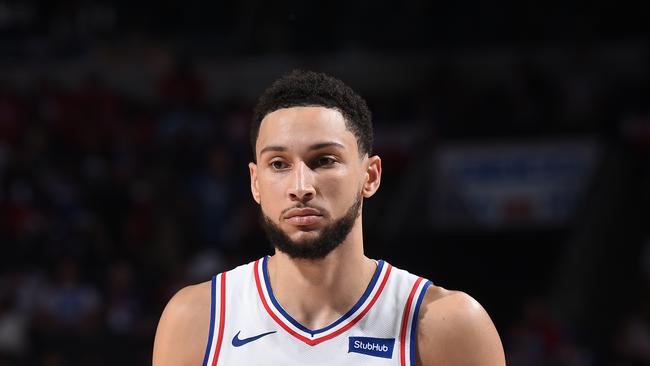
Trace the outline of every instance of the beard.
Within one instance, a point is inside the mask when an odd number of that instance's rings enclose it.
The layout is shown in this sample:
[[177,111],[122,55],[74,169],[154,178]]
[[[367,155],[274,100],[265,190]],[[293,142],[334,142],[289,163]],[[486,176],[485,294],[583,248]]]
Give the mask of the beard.
[[[292,240],[282,229],[260,210],[260,218],[261,224],[272,246],[276,249],[286,254],[293,259],[323,259],[343,242],[350,233],[359,214],[362,201],[361,194],[358,194],[355,201],[347,211],[345,215],[323,228],[321,233],[318,236],[297,241]],[[305,204],[300,207],[310,207]]]

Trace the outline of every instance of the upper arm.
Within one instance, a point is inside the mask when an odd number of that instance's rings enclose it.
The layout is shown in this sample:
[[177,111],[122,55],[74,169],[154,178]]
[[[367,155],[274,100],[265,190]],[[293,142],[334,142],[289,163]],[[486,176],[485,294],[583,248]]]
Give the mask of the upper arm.
[[450,291],[432,286],[426,294],[419,318],[417,337],[417,365],[486,366],[505,366],[505,359],[503,348],[497,331],[488,314],[478,302],[464,292]]
[[184,288],[174,295],[165,308],[159,322],[155,337],[152,362],[154,366],[192,366],[201,365],[207,344],[209,328],[211,299],[210,294],[210,282]]

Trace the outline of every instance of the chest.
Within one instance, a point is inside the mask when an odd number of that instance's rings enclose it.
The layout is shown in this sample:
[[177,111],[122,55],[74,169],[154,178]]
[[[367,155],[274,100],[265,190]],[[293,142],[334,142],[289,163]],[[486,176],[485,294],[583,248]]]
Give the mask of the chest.
[[383,264],[361,299],[342,317],[326,327],[314,330],[306,328],[293,319],[277,302],[268,283],[264,279],[263,268],[259,268],[258,277],[253,267],[251,276],[238,276],[234,273],[219,274],[213,281],[214,287],[213,314],[211,323],[211,335],[203,365],[412,365],[412,351],[415,308],[413,299],[409,302],[409,297],[414,281],[396,276],[388,264]]

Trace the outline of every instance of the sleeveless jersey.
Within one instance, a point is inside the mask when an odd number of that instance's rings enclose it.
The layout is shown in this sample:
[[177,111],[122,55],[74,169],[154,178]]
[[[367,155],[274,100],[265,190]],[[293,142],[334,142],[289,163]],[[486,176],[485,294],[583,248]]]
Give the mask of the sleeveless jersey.
[[415,365],[415,342],[417,321],[421,302],[427,289],[431,282],[394,267],[381,260],[366,291],[353,307],[339,319],[324,328],[313,330],[306,328],[290,316],[278,303],[271,288],[267,267],[268,256],[212,277],[212,299],[209,336],[203,366],[230,365]]

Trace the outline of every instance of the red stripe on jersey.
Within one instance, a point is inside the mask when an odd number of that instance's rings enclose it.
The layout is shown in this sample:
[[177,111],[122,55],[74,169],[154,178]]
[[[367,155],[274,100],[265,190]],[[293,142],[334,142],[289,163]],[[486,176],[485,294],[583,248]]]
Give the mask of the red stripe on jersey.
[[261,300],[264,307],[269,315],[281,326],[289,333],[308,344],[310,344],[311,340],[304,337],[297,333],[287,326],[273,313],[268,304],[264,296],[259,277],[259,273],[258,268],[261,260],[256,260],[254,268],[254,273],[255,281],[259,296]]
[[[409,316],[412,303],[417,289],[423,278],[419,277],[414,284],[410,292],[405,308],[403,316],[402,325],[400,333],[400,366],[406,366],[406,336]],[[412,321],[417,321],[417,319],[413,319]],[[411,345],[409,346],[413,347],[416,345]]]
[[348,324],[337,331],[328,335],[318,339],[318,343],[337,336],[347,330],[363,318],[367,312],[371,309],[374,304],[379,297],[384,288],[391,271],[392,266],[388,265],[387,270],[386,268],[386,273],[382,281],[378,290],[371,301],[365,309],[353,320]]
[[225,323],[225,304],[226,296],[225,298],[226,280],[226,272],[221,274],[220,302],[219,329],[218,334],[212,366],[216,365],[219,357],[220,349],[223,340],[223,336]]

